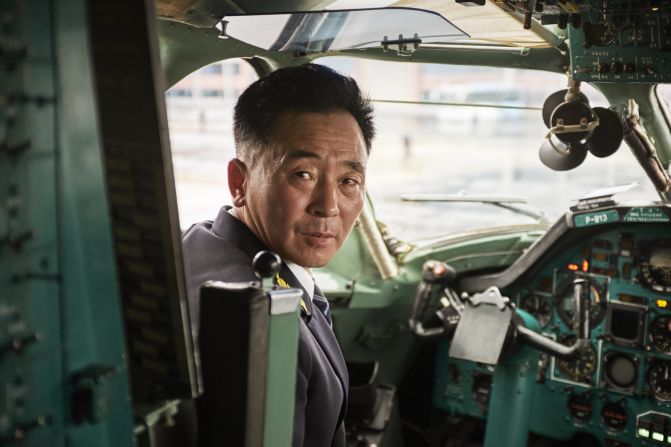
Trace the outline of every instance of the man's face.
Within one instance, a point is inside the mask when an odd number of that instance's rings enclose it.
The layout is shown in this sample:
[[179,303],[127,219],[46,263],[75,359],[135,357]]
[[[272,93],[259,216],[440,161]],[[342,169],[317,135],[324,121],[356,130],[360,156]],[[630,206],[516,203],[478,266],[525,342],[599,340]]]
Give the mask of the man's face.
[[292,261],[304,267],[319,267],[327,264],[344,242],[363,206],[365,191],[365,172],[367,154],[362,133],[356,121],[348,112],[327,113],[286,112],[277,119],[271,135],[271,143],[256,157],[252,166],[247,163],[244,184],[244,206],[238,207],[236,193],[231,190],[237,214],[269,248],[277,252],[283,259]]

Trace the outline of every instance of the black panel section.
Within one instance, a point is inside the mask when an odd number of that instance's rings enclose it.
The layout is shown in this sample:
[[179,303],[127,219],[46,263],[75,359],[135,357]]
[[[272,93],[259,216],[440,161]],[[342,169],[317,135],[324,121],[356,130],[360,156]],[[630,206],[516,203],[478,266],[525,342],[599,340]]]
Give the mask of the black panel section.
[[640,346],[643,340],[644,324],[647,307],[622,303],[609,303],[607,314],[607,324],[606,329],[607,339],[616,343],[633,347]]
[[232,283],[208,282],[201,288],[199,345],[204,393],[197,401],[198,417],[198,446],[228,445],[235,446],[263,446],[264,418],[268,348],[269,300],[262,290],[247,283]]
[[197,377],[184,283],[179,225],[169,144],[159,56],[154,20],[153,2],[132,0],[90,0],[88,4],[89,24],[105,171],[122,300],[132,389],[135,403],[150,403],[157,400],[190,397],[198,393]]
[[[564,215],[514,263],[506,269],[500,272],[463,278],[459,285],[461,290],[470,293],[480,292],[491,286],[495,286],[501,289],[510,286],[524,275],[532,275],[540,265],[539,261],[542,257],[548,259],[562,247],[586,238],[591,235],[609,228],[614,225],[627,223],[627,213],[634,208],[626,206],[618,206],[606,209],[581,213],[568,213]],[[577,218],[601,212],[599,211],[614,211],[616,215],[614,221],[606,220],[600,222],[597,218],[595,223],[588,218],[582,221],[584,226],[576,228],[574,224]],[[649,206],[655,209],[661,209],[665,216],[671,215],[671,206],[651,203],[634,209],[643,209]],[[647,221],[641,220],[631,220],[632,223],[643,223]]]

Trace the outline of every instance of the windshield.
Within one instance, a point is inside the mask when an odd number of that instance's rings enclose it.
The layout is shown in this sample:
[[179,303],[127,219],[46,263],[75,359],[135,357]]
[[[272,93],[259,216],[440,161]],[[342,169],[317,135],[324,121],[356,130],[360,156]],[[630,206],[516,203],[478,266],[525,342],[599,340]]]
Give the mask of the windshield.
[[[580,167],[566,172],[552,171],[540,162],[538,152],[547,130],[542,120],[540,107],[550,94],[566,87],[566,76],[541,71],[479,67],[395,63],[346,58],[322,58],[317,61],[354,77],[370,95],[375,101],[377,133],[368,166],[367,186],[378,220],[386,224],[395,236],[411,241],[471,230],[537,222],[532,216],[540,210],[552,222],[568,210],[575,200],[599,188],[637,181],[639,185],[630,191],[617,196],[618,200],[655,200],[659,198],[626,145],[622,144],[617,153],[607,159],[598,159],[590,155]],[[428,195],[462,196],[470,202],[410,202],[402,200],[402,195]],[[478,199],[493,199],[525,199],[529,205],[507,204],[531,213],[521,213],[495,205],[479,203]],[[591,86],[583,84],[582,90],[589,98],[591,106],[608,106],[604,96]],[[503,107],[472,107],[434,104],[440,102],[456,104],[499,105]],[[390,100],[428,102],[432,104],[385,102]]]
[[[619,200],[654,200],[658,198],[625,143],[611,158],[597,159],[590,154],[581,166],[569,172],[554,172],[539,161],[538,151],[547,129],[542,122],[540,108],[548,95],[565,87],[566,78],[561,75],[529,70],[387,62],[331,57],[317,60],[355,78],[375,102],[377,134],[368,164],[367,187],[378,220],[386,224],[395,236],[407,241],[433,238],[464,231],[538,222],[533,216],[542,211],[551,221],[566,212],[575,200],[598,188],[636,181],[640,183],[636,188],[618,196]],[[232,110],[238,95],[257,78],[250,66],[242,59],[213,64],[195,72],[167,92],[167,104],[181,226],[186,229],[191,223],[214,217],[219,207],[230,202],[226,180],[226,163],[234,154],[232,131]],[[403,201],[402,195],[428,195],[462,196],[471,202],[428,203]],[[592,106],[607,106],[604,96],[588,85],[582,87]],[[514,210],[478,202],[493,199],[515,199]],[[435,103],[472,104],[482,107],[440,105]],[[520,199],[528,200],[528,205],[518,203]]]
[[440,15],[432,12],[405,8],[356,10],[348,11],[329,11],[306,13],[228,16],[216,26],[221,30],[225,28],[226,35],[267,50],[306,53],[359,49],[382,46],[391,47],[412,44],[443,43],[466,39],[468,36]]

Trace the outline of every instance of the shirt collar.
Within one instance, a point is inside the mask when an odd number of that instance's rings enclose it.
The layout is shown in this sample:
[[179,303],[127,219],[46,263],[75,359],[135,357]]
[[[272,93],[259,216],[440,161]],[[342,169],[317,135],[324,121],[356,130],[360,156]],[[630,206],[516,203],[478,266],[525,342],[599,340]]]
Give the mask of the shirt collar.
[[289,261],[285,261],[285,263],[289,269],[300,283],[302,287],[306,290],[311,301],[314,295],[314,281],[309,271],[305,268],[294,263]]

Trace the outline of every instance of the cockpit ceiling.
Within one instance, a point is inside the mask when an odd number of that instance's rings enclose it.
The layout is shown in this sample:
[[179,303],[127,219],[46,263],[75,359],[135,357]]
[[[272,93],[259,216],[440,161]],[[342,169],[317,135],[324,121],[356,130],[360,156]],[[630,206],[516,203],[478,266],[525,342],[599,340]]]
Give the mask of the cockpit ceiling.
[[[553,45],[532,30],[525,30],[519,20],[491,1],[482,6],[466,7],[452,0],[400,0],[395,2],[387,0],[342,0],[318,2],[303,2],[291,0],[264,2],[263,8],[257,11],[258,2],[232,1],[217,2],[205,0],[156,0],[156,11],[158,16],[174,19],[201,26],[203,17],[215,18],[212,27],[218,19],[227,14],[239,14],[245,12],[250,14],[276,12],[280,13],[307,11],[401,7],[422,9],[440,14],[459,28],[472,37],[466,43],[499,45],[532,48],[549,48]],[[311,5],[315,5],[310,8],[299,8],[298,5]],[[241,6],[237,12],[233,5]]]
[[389,5],[397,7],[413,7],[437,12],[470,36],[469,43],[485,43],[498,45],[534,48],[547,48],[553,46],[533,31],[523,29],[522,22],[489,0],[484,6],[466,7],[453,1],[437,0],[400,0]]

